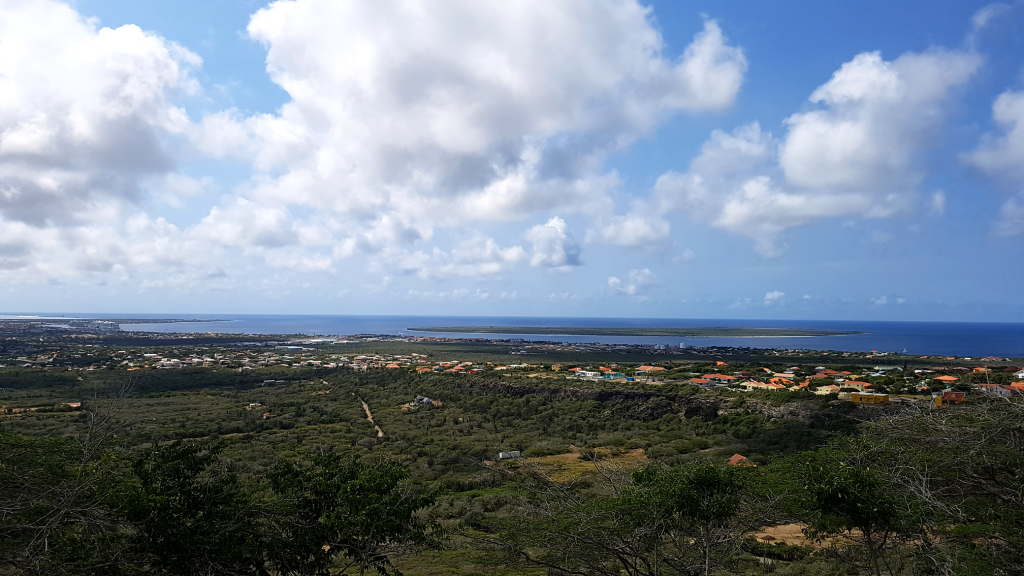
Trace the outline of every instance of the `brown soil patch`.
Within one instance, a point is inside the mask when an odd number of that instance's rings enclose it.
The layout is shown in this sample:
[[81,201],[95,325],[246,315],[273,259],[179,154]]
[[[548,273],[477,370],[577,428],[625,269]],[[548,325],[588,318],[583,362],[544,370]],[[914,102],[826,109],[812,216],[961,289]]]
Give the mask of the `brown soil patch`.
[[813,544],[801,531],[808,526],[802,523],[795,523],[783,525],[763,527],[758,531],[751,534],[759,541],[773,543],[779,542],[790,545],[808,546]]

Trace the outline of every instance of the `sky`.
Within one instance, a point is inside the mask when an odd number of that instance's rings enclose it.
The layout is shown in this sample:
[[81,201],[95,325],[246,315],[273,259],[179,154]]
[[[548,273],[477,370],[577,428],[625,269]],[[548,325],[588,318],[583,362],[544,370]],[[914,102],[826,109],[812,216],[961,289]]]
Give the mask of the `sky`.
[[980,321],[1024,320],[1024,2],[906,1],[899,2],[550,0],[491,1],[185,0],[0,0],[0,312],[376,314]]

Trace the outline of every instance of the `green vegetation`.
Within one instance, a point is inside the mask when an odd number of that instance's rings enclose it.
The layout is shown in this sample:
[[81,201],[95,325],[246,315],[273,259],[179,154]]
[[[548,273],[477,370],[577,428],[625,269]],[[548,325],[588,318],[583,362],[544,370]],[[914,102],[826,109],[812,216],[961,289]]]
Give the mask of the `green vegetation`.
[[454,333],[522,334],[537,335],[582,335],[611,336],[655,336],[678,337],[786,337],[809,336],[834,336],[855,334],[857,332],[822,330],[779,328],[738,328],[716,327],[675,328],[653,327],[549,327],[527,326],[454,326],[450,327],[427,327],[407,328],[411,331]]
[[[730,357],[728,369],[712,360],[663,359],[658,382],[572,379],[541,364],[500,371],[487,362],[507,362],[508,346],[457,342],[423,366],[456,356],[479,373],[416,372],[417,362],[446,349],[442,343],[372,342],[358,349],[395,355],[372,368],[370,359],[342,362],[343,346],[325,347],[322,352],[204,349],[178,341],[173,347],[116,348],[75,344],[44,353],[52,368],[12,366],[0,369],[0,574],[242,574],[260,576],[295,574],[635,574],[1016,574],[1024,572],[1024,401],[981,397],[970,383],[1007,379],[1000,373],[960,374],[968,401],[940,409],[864,407],[807,392],[697,388],[685,379],[711,373],[789,370],[808,378],[820,356],[764,363],[765,354]],[[896,370],[864,378],[893,390],[917,386],[918,378]],[[211,365],[152,370],[157,358],[209,357]],[[630,375],[640,367],[616,354],[597,361]],[[407,367],[387,369],[383,366],[412,354]],[[833,370],[864,371],[846,358]],[[520,451],[523,457],[499,461],[501,451]],[[261,359],[259,369],[242,368],[241,361]],[[735,467],[726,464],[735,453],[747,457]],[[20,350],[40,345],[27,340],[14,343]]]

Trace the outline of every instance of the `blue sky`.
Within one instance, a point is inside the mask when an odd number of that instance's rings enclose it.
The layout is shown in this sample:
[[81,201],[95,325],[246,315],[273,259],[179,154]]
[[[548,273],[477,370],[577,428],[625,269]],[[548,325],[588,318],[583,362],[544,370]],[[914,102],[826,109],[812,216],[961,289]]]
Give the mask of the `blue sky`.
[[636,2],[629,0],[379,2],[290,1],[37,1],[0,4],[0,310],[52,312],[419,314],[1024,321],[1024,25],[1024,4],[971,2]]

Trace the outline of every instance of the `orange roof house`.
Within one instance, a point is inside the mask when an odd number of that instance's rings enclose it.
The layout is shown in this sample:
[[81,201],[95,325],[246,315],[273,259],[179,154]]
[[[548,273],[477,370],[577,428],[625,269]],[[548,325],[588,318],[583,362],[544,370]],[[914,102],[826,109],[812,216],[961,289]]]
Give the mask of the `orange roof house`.
[[741,466],[756,467],[748,458],[742,455],[737,453],[735,454],[729,459],[728,464],[732,466]]
[[953,382],[958,381],[958,378],[952,376],[944,375],[943,376],[939,376],[933,379],[938,381],[947,382]]

